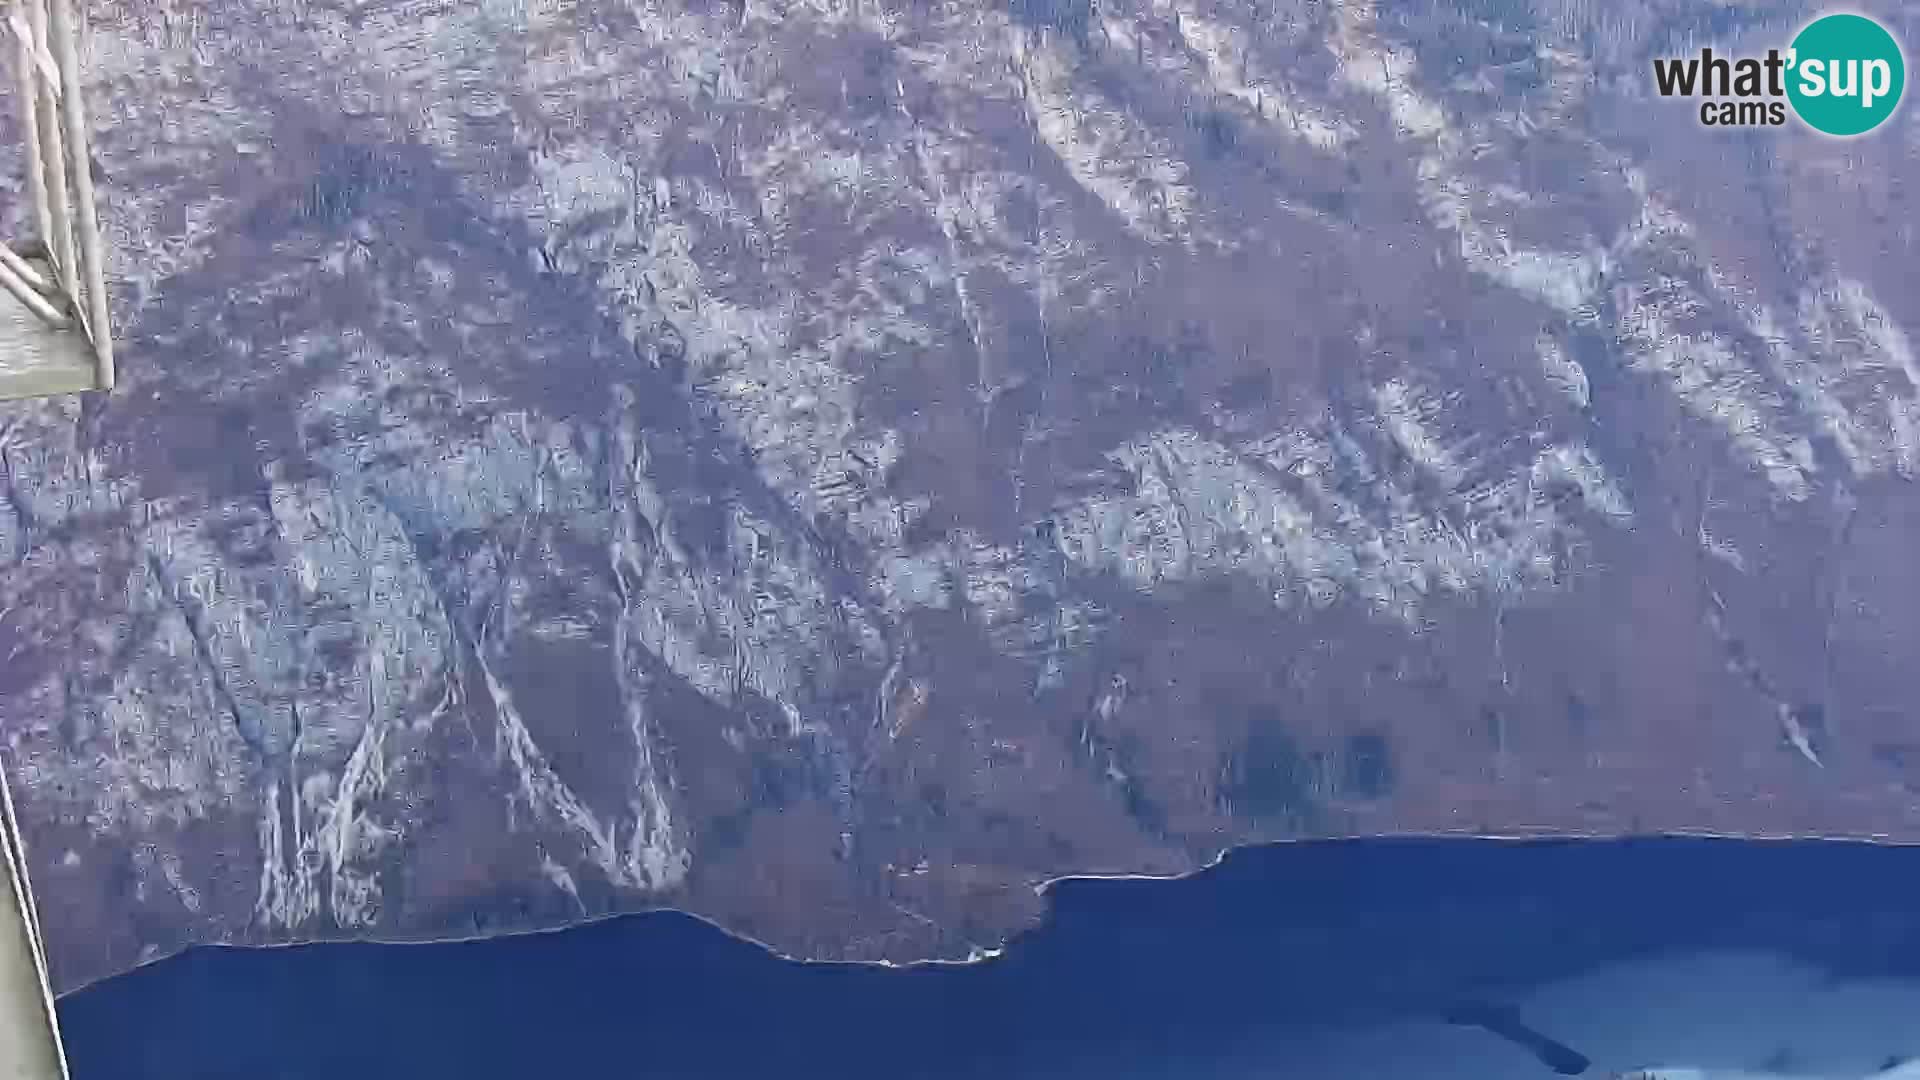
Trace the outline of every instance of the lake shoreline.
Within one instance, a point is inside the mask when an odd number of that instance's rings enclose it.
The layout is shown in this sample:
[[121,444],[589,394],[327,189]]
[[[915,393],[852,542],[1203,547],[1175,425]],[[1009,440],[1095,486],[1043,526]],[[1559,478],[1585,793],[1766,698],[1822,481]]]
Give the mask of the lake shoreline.
[[[57,990],[55,997],[59,1001],[197,950],[271,951],[344,945],[411,946],[461,945],[560,934],[617,921],[671,915],[689,918],[732,940],[754,946],[779,962],[811,966],[845,966],[895,971],[972,966],[1001,959],[1024,938],[1043,929],[1055,914],[1050,903],[1036,925],[1014,934],[999,946],[977,949],[972,956],[954,958],[938,957],[907,961],[819,958],[798,956],[701,913],[669,904],[656,907],[598,913],[564,923],[495,929],[479,933],[405,937],[379,935],[322,936],[282,941],[198,942],[135,962],[132,967]],[[1214,856],[1190,870],[1168,874],[1084,871],[1043,878],[1031,887],[1045,898],[1060,887],[1082,882],[1115,883],[1132,882],[1177,883],[1207,876],[1235,857],[1274,850],[1331,845],[1416,843],[1519,844],[1610,844],[1645,841],[1700,840],[1751,845],[1829,844],[1889,849],[1920,849],[1920,839],[1904,839],[1884,834],[1857,836],[1807,836],[1731,833],[1708,830],[1674,830],[1656,833],[1630,834],[1458,830],[1367,835],[1322,836],[1244,844],[1219,849]]]
[[[254,1062],[271,1048],[356,1033],[335,1047],[333,1073],[275,1062],[276,1075],[456,1076],[519,1075],[512,1070],[633,1068],[609,1041],[649,1046],[647,1059],[675,1077],[765,1075],[800,1046],[832,1047],[839,1076],[899,1076],[905,1059],[927,1076],[1022,1075],[1040,1063],[1092,1052],[1148,1061],[1267,1044],[1282,1030],[1315,1031],[1356,1024],[1420,1032],[1461,1004],[1512,1004],[1545,985],[1675,951],[1765,953],[1787,965],[1865,979],[1895,968],[1920,974],[1920,916],[1901,901],[1920,887],[1920,854],[1906,846],[1862,842],[1666,839],[1486,841],[1398,839],[1302,842],[1237,849],[1207,870],[1177,878],[1071,878],[1048,883],[1046,918],[988,960],[884,967],[864,962],[792,962],[698,917],[665,909],[575,926],[396,950],[367,942],[197,948],[61,998],[78,1080],[159,1077],[142,1060],[184,1069],[211,1055],[221,1062]],[[131,1038],[154,1048],[138,1060],[114,1045]]]

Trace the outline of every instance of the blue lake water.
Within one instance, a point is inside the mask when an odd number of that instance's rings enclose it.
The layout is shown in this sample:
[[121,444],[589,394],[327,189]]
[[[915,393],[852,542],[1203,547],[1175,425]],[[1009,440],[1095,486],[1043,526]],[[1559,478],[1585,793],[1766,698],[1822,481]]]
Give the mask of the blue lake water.
[[[671,914],[633,916],[546,935],[418,946],[332,945],[272,950],[197,950],[68,996],[60,1008],[76,1080],[265,1078],[789,1077],[1286,1075],[1268,1068],[1290,1044],[1328,1030],[1462,1015],[1524,999],[1530,988],[1650,954],[1687,950],[1761,950],[1812,966],[1824,981],[1920,974],[1920,850],[1818,842],[1772,843],[1669,839],[1613,842],[1371,841],[1294,844],[1240,852],[1211,872],[1181,881],[1069,881],[1055,888],[1051,920],[987,964],[902,970],[786,963],[693,919]],[[1555,1073],[1510,1046],[1516,1076]]]

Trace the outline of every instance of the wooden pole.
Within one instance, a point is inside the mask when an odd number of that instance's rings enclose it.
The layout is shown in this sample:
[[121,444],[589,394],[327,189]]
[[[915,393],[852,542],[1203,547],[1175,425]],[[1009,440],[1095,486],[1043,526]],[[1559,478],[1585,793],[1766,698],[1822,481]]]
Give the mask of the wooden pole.
[[8,262],[0,260],[0,287],[12,294],[34,315],[55,329],[64,329],[69,323],[67,316],[52,305],[31,281],[21,276]]
[[45,62],[51,53],[48,12],[43,0],[15,0],[26,4],[33,41],[33,73],[35,109],[40,156],[38,160],[49,205],[49,232],[41,237],[47,247],[55,276],[68,294],[77,294],[70,197],[66,174],[66,154],[62,129],[59,119],[59,84],[56,80],[58,63],[54,61],[55,71],[47,71]]
[[68,1071],[58,1030],[57,1015],[37,912],[29,884],[25,848],[9,787],[0,769],[0,884],[0,1076],[22,1080],[67,1080]]
[[44,295],[54,289],[54,284],[46,279],[42,274],[18,254],[3,244],[0,244],[0,265],[21,279],[35,291]]
[[38,0],[17,0],[16,6],[7,19],[17,39],[17,75],[20,113],[35,234],[42,244],[48,244],[53,230],[39,132],[39,82],[36,76],[39,48],[33,34],[33,24],[27,13],[27,6]]
[[[105,284],[104,257],[95,198],[83,89],[78,60],[79,22],[73,13],[71,0],[50,0],[53,50],[61,82],[60,91],[64,103],[65,141],[70,154],[69,169],[78,211],[79,264],[76,280],[84,285],[85,319],[95,354],[99,390],[111,389],[115,381],[115,366],[109,322],[109,307]],[[75,292],[76,307],[82,294]]]

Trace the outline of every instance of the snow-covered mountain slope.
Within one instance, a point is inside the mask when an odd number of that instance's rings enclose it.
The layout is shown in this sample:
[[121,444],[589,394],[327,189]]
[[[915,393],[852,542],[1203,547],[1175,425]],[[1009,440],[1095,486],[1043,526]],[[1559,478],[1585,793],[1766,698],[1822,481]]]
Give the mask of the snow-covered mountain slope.
[[86,56],[124,378],[112,397],[0,409],[0,711],[61,977],[68,986],[196,942],[473,935],[674,904],[799,956],[904,961],[990,951],[1040,911],[1033,884],[1068,873],[1183,873],[1237,844],[1313,835],[1422,832],[1920,835],[1920,747],[1907,661],[1920,637],[1913,231],[1914,111],[1869,138],[1838,144],[1797,129],[1710,133],[1648,91],[1648,58],[1708,41],[1773,43],[1806,13],[1781,5],[1195,0],[483,0],[93,0]]

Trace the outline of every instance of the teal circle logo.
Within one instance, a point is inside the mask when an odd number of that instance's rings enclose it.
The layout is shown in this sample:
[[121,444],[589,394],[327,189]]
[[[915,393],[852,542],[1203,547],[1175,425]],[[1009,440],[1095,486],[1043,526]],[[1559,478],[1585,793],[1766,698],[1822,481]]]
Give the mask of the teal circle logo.
[[1855,14],[1832,14],[1817,19],[1804,27],[1794,39],[1788,54],[1788,97],[1797,115],[1812,128],[1827,135],[1845,137],[1871,132],[1893,114],[1904,90],[1904,61],[1900,46],[1890,32],[1871,19]]

